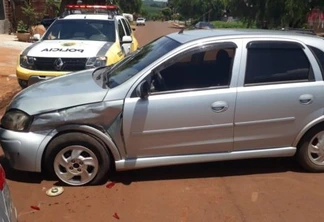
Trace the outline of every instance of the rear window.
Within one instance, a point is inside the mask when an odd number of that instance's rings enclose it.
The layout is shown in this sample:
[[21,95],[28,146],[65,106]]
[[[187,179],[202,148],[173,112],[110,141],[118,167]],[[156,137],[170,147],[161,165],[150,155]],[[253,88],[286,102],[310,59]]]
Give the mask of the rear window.
[[307,46],[310,48],[314,55],[317,60],[318,63],[320,67],[323,79],[324,81],[324,52],[321,50],[317,48],[312,46]]

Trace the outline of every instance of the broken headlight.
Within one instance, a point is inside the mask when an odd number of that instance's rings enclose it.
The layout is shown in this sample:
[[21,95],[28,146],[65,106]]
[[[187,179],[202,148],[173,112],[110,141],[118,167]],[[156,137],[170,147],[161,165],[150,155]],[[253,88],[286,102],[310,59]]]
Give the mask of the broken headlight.
[[20,66],[24,68],[30,69],[34,69],[34,57],[24,55],[20,55]]
[[16,131],[26,131],[30,125],[32,121],[32,117],[25,113],[19,110],[11,110],[7,112],[6,112],[2,119],[1,120],[1,126],[6,129]]
[[92,68],[104,66],[106,65],[107,58],[105,57],[92,57],[88,59],[86,63],[86,68],[89,69],[87,68]]

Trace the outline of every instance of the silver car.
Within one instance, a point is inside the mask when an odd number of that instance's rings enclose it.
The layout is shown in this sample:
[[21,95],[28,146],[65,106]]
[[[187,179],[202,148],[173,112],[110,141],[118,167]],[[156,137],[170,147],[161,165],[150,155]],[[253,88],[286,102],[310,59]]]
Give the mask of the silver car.
[[113,66],[77,72],[36,84],[22,91],[13,99],[1,121],[0,135],[1,145],[13,168],[20,170],[55,173],[60,180],[67,184],[74,185],[96,184],[103,181],[111,168],[118,171],[157,166],[253,158],[284,157],[295,156],[301,165],[308,171],[324,171],[324,38],[286,31],[234,30],[218,30],[202,30],[182,31],[159,38],[141,48]]
[[13,204],[11,197],[10,191],[6,181],[5,172],[3,168],[0,163],[0,220],[3,222],[17,222],[17,213],[16,209]]

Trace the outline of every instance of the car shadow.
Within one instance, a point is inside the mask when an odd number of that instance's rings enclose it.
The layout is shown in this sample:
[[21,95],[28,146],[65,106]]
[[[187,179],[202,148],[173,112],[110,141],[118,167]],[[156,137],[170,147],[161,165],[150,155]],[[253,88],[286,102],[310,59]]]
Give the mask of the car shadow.
[[[129,185],[134,182],[166,180],[170,180],[189,179],[196,178],[227,177],[258,174],[268,174],[293,171],[291,172],[305,172],[296,162],[294,158],[269,158],[267,159],[254,159],[230,161],[225,161],[205,163],[176,165],[172,166],[156,167],[134,170],[117,172],[113,171],[109,176],[109,179],[105,180],[101,185],[107,183],[108,181],[113,181],[116,183],[121,183],[125,185]],[[0,156],[0,163],[5,170],[7,179],[20,182],[31,183],[40,183],[44,180],[53,181],[53,185],[58,186],[69,186],[57,181],[55,177],[38,173],[34,173],[14,170],[10,166],[7,160],[2,156]]]
[[28,172],[22,171],[18,171],[11,168],[9,163],[7,159],[6,159],[3,154],[1,157],[0,155],[0,164],[1,164],[5,171],[6,177],[6,179],[19,182],[32,183],[36,183],[38,184],[42,182],[45,178],[41,173]]
[[151,168],[119,172],[115,172],[110,178],[111,181],[128,185],[134,182],[146,181],[169,180],[200,178],[223,177],[227,177],[258,174],[267,174],[285,172],[291,171],[296,172],[304,172],[302,168],[297,164],[294,158],[270,158],[268,159],[256,159],[242,160],[230,161],[216,162],[193,164],[189,164],[173,166]]

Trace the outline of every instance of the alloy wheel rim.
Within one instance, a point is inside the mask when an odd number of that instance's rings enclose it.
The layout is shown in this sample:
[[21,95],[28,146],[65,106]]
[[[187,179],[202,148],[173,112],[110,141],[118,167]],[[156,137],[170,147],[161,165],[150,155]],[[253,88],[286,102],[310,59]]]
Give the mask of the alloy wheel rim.
[[311,141],[308,146],[308,156],[312,163],[316,164],[317,165],[324,165],[324,131],[317,133],[311,140]]
[[54,169],[56,174],[60,180],[67,184],[75,186],[83,185],[88,183],[94,179],[97,174],[99,166],[97,157],[89,148],[79,145],[72,145],[74,146],[69,146],[62,149],[56,156],[54,160]]

